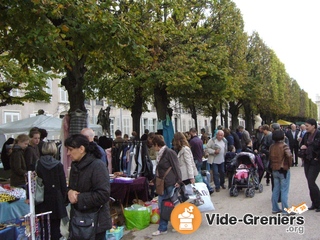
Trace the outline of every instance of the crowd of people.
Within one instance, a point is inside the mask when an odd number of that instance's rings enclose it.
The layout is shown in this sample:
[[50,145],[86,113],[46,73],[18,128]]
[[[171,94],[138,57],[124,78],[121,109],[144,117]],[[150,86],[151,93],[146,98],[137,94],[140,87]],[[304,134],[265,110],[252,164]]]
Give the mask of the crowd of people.
[[[35,171],[43,180],[45,188],[43,203],[36,205],[36,212],[52,211],[50,222],[43,222],[43,229],[50,227],[51,239],[57,239],[61,238],[60,229],[60,220],[67,216],[66,205],[71,204],[70,218],[72,219],[75,211],[99,211],[98,224],[95,233],[95,239],[104,239],[106,231],[112,227],[109,206],[110,193],[109,168],[108,149],[130,141],[145,141],[148,147],[149,156],[155,165],[155,176],[164,180],[164,192],[158,195],[158,203],[161,212],[161,202],[169,196],[174,188],[182,185],[194,184],[199,175],[205,175],[201,178],[206,184],[210,193],[217,192],[230,188],[230,173],[226,167],[239,152],[244,151],[260,155],[263,161],[267,186],[271,183],[273,191],[271,201],[272,213],[278,213],[287,214],[284,209],[288,207],[288,194],[290,182],[290,167],[298,167],[301,158],[308,185],[312,204],[309,209],[320,213],[320,192],[316,182],[317,177],[320,171],[320,134],[317,123],[314,119],[310,119],[298,127],[292,123],[288,128],[282,129],[278,123],[261,125],[254,136],[250,136],[249,132],[242,126],[238,127],[236,132],[219,126],[210,138],[203,128],[200,136],[195,128],[191,128],[188,132],[176,132],[172,140],[172,149],[168,147],[163,137],[156,133],[146,130],[140,139],[137,133],[133,132],[131,137],[123,136],[120,130],[115,131],[115,139],[109,142],[104,138],[96,138],[92,129],[86,128],[79,133],[68,137],[63,144],[67,150],[67,154],[72,160],[71,169],[67,185],[65,174],[62,163],[56,159],[58,149],[55,142],[45,141],[47,133],[44,129],[32,128],[28,135],[22,133],[15,139],[8,139],[3,146],[1,158],[5,169],[11,169],[10,186],[26,188],[26,171]],[[161,218],[158,229],[153,235],[157,236],[167,233],[168,221]],[[152,197],[155,190],[155,178],[149,182]],[[204,173],[212,172],[214,188],[210,185],[210,181]],[[43,236],[48,239],[48,231]],[[228,178],[228,187],[225,185]],[[282,206],[277,205],[280,201]]]

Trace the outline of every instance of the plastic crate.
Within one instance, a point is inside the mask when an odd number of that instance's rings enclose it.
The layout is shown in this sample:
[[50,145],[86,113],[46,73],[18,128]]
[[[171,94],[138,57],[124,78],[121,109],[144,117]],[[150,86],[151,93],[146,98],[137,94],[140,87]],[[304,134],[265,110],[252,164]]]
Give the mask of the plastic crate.
[[109,229],[106,233],[106,240],[119,240],[123,237],[124,231],[124,226],[119,226],[121,227],[118,227],[111,232]]

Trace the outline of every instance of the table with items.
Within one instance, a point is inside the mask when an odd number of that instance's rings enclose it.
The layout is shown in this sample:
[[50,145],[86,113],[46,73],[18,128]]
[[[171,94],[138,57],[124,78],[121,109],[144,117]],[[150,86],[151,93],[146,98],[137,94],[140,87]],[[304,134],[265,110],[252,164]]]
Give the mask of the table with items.
[[148,201],[149,197],[149,193],[148,191],[149,187],[147,179],[144,177],[140,177],[133,179],[134,178],[118,177],[111,180],[111,194],[110,196],[116,200],[120,200],[119,201],[126,206],[131,205],[133,199],[139,199],[143,201]]
[[22,223],[23,221],[19,219],[21,219],[30,212],[30,206],[25,202],[26,198],[26,194],[24,189],[20,188],[6,188],[0,187],[0,239],[17,239],[20,234]]

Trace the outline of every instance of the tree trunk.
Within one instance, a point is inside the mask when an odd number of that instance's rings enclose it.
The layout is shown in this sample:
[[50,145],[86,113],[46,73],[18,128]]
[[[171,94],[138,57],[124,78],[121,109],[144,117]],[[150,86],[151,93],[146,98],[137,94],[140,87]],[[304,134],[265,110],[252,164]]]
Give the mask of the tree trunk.
[[140,131],[140,121],[142,113],[143,104],[142,89],[143,88],[137,88],[133,90],[135,94],[134,99],[134,103],[131,109],[131,114],[133,122],[133,131],[136,131],[139,135]]
[[191,115],[195,122],[195,129],[199,132],[200,132],[198,128],[197,115],[196,109],[194,104],[192,104],[191,108],[190,106]]
[[227,128],[229,127],[229,123],[228,112],[228,107],[226,106],[224,110],[224,127]]
[[168,107],[170,102],[168,98],[167,92],[164,88],[156,87],[154,90],[154,95],[156,111],[157,112],[158,120],[164,120],[166,119],[166,115],[168,112]]
[[66,77],[62,79],[61,83],[66,89],[68,93],[68,97],[70,106],[69,112],[73,112],[79,109],[84,112],[87,112],[87,110],[84,103],[85,99],[85,95],[83,91],[84,81],[84,75],[87,71],[84,65],[85,61],[85,57],[83,57],[79,60],[77,60],[72,68],[66,68]]
[[70,117],[69,122],[69,135],[80,133],[82,129],[88,127],[88,117],[87,110],[85,107],[85,95],[83,91],[84,81],[84,74],[86,73],[86,69],[84,65],[85,61],[85,57],[83,57],[79,60],[76,60],[74,66],[66,68],[66,77],[62,79],[61,83],[66,89],[68,93],[68,97],[70,108],[68,112]]
[[214,133],[216,128],[216,123],[217,113],[217,109],[214,107],[213,106],[211,113],[212,118],[211,121],[211,127],[212,137]]
[[238,118],[240,107],[243,105],[239,102],[237,103],[233,102],[229,102],[229,112],[231,115],[231,127],[230,125],[231,130],[235,131],[235,129],[239,126],[239,122]]
[[245,121],[246,125],[245,127],[250,134],[254,133],[253,132],[252,115],[252,109],[250,103],[246,103],[242,106],[244,106],[245,117]]
[[224,126],[224,119],[223,108],[223,104],[224,103],[220,102],[220,118],[221,126]]

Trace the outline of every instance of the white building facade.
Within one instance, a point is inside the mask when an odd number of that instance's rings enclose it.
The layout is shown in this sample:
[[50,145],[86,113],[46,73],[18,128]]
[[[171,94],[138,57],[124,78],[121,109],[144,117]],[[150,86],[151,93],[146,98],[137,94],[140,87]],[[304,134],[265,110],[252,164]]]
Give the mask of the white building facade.
[[[40,102],[31,103],[27,102],[23,105],[9,105],[0,108],[0,112],[1,116],[0,120],[0,124],[11,122],[35,116],[38,112],[39,109],[44,110],[45,114],[53,117],[62,118],[68,112],[69,106],[67,91],[60,84],[60,80],[55,79],[53,80],[48,80],[48,87],[47,92],[52,95],[50,103]],[[110,128],[112,136],[113,138],[115,130],[120,129],[123,134],[128,134],[130,137],[132,130],[132,120],[131,113],[128,109],[119,108],[111,105],[110,116],[111,123]],[[191,116],[192,115],[181,108],[173,106],[173,115],[172,119],[175,132],[179,131],[184,132],[189,131],[190,127],[195,127],[194,121]],[[157,115],[154,107],[149,103],[149,111],[142,114],[140,122],[140,137],[143,133],[146,128],[151,132],[157,132]],[[101,108],[105,109],[109,104],[104,100],[86,100],[85,105],[89,116],[88,123],[96,124],[98,115]],[[198,115],[198,129],[205,128],[207,133],[211,132],[210,122],[211,118],[200,115]],[[221,124],[220,121],[220,116],[218,116],[216,120],[216,126]],[[23,94],[16,91],[11,93],[16,95]],[[241,118],[239,123],[242,123]]]

